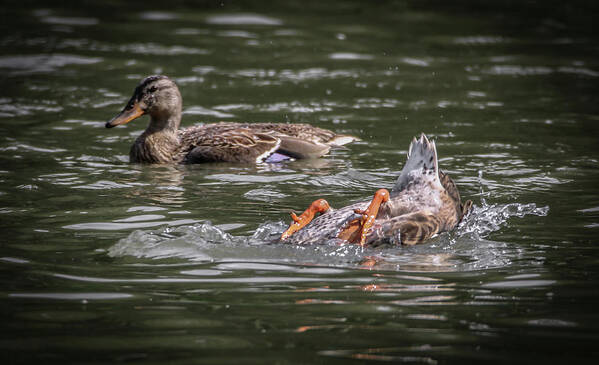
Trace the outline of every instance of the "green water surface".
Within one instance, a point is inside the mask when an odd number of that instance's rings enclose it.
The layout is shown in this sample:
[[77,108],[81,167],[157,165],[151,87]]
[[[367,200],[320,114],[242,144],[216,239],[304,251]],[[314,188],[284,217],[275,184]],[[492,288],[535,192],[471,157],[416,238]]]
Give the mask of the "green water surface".
[[[8,1],[2,6],[0,28],[0,343],[2,364],[217,363],[294,364],[380,362],[425,364],[504,363],[589,363],[597,360],[599,335],[599,42],[594,35],[597,7],[591,2],[372,1],[282,2],[178,1],[162,2],[85,1],[81,2]],[[360,141],[317,160],[255,165],[144,166],[127,163],[129,147],[146,126],[147,118],[108,131],[103,124],[121,110],[139,81],[150,74],[166,74],[176,81],[184,98],[183,126],[219,121],[302,122],[360,137]],[[391,188],[402,166],[411,138],[423,132],[436,141],[442,168],[453,176],[463,197],[474,200],[474,212],[456,231],[415,247],[294,246],[266,244],[266,238],[281,232],[292,210],[301,211],[313,200],[324,197],[336,208],[367,197],[380,187]]]

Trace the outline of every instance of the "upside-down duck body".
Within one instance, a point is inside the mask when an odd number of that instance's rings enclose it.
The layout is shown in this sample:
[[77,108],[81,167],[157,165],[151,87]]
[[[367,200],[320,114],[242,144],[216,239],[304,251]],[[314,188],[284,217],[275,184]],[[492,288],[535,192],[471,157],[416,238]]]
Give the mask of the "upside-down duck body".
[[[454,228],[471,207],[472,202],[468,200],[463,205],[458,190],[452,179],[446,174],[439,170],[435,143],[422,134],[418,140],[414,139],[410,145],[408,153],[408,160],[388,197],[377,203],[378,212],[368,211],[371,201],[362,201],[336,210],[330,209],[308,223],[304,227],[285,237],[280,241],[299,245],[322,243],[334,240],[351,243],[372,244],[382,242],[411,245],[425,241],[437,234]],[[368,217],[363,216],[368,210],[367,216],[374,215],[371,224],[367,229],[360,231]],[[379,196],[380,191],[375,194],[375,199]],[[361,234],[365,235],[362,239],[358,238]]]

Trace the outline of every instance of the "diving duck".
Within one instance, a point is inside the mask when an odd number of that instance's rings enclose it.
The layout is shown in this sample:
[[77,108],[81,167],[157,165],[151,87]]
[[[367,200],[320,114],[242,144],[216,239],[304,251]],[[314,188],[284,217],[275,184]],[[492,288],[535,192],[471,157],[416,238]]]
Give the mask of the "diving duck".
[[146,114],[150,114],[150,122],[145,131],[137,138],[130,151],[130,161],[134,163],[183,163],[228,162],[250,163],[263,162],[278,162],[282,160],[319,157],[328,153],[331,147],[343,145],[359,139],[353,136],[337,134],[329,130],[319,128],[306,124],[242,123],[225,122],[195,126],[180,130],[182,110],[182,97],[176,84],[166,76],[158,75],[144,78],[135,89],[133,95],[122,111],[106,124],[107,129],[125,124]]
[[[420,243],[439,233],[452,230],[469,210],[473,203],[469,200],[462,204],[458,190],[452,179],[446,174],[439,170],[435,143],[422,134],[419,139],[414,138],[408,150],[408,158],[391,192],[385,189],[378,190],[371,201],[362,201],[333,211],[325,199],[316,200],[299,216],[292,213],[292,224],[280,237],[280,241],[295,244],[310,244],[321,243],[331,240],[336,240],[340,243],[356,243],[362,245],[384,242],[409,245]],[[317,213],[321,214],[314,218]]]

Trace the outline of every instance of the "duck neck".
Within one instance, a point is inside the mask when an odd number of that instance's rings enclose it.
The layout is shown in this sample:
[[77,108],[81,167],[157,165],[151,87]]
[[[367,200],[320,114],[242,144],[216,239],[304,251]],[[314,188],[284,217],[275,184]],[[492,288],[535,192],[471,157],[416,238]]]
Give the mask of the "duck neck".
[[150,122],[145,132],[148,133],[158,133],[162,132],[171,133],[176,133],[180,125],[182,112],[180,102],[175,109],[160,113],[161,112],[150,113]]
[[159,116],[151,115],[151,119],[147,128],[137,139],[130,151],[130,161],[140,163],[169,163],[173,162],[179,143],[178,133],[177,133],[181,118],[180,108],[178,111],[162,118]]

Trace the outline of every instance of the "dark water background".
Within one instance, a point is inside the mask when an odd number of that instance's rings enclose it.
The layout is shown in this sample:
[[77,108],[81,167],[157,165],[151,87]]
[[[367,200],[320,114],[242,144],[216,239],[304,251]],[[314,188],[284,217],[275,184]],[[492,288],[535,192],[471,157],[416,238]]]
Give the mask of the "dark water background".
[[[43,1],[4,2],[0,27],[0,305],[2,363],[313,363],[380,362],[440,364],[451,363],[590,363],[598,357],[599,255],[599,43],[594,34],[598,7],[592,2],[440,1],[204,2],[174,1],[167,2],[69,1],[51,5]],[[304,122],[361,137],[362,141],[318,160],[269,165],[142,166],[128,164],[129,145],[145,127],[147,118],[108,131],[103,124],[120,110],[142,77],[158,73],[169,75],[178,83],[184,98],[184,125],[221,121]],[[324,197],[337,208],[368,196],[381,187],[390,188],[403,164],[410,139],[422,131],[437,141],[441,167],[454,177],[463,196],[474,200],[474,212],[456,231],[415,247],[291,246],[264,245],[265,239],[284,230],[290,210],[302,211],[313,199]]]

